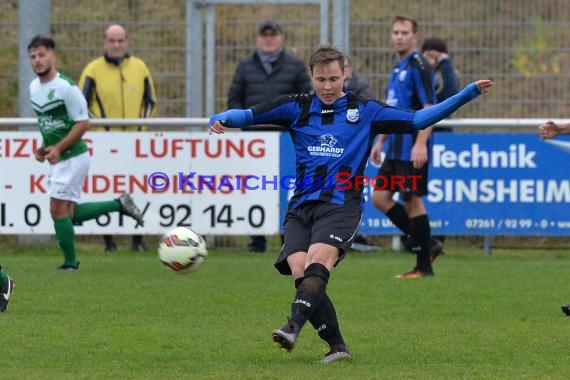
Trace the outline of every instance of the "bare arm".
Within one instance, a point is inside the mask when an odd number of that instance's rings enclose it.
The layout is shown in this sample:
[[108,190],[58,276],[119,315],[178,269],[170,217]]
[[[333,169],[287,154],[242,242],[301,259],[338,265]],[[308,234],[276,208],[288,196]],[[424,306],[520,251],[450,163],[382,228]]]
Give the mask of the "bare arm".
[[[424,166],[428,161],[427,143],[430,136],[433,130],[433,127],[429,127],[425,129],[420,131],[419,131],[415,142],[411,152],[411,160],[413,163],[414,168],[418,169]],[[434,104],[426,104],[423,108],[428,108]]]
[[381,156],[383,149],[383,145],[388,136],[388,135],[384,134],[380,134],[373,146],[371,150],[370,157],[371,161],[376,165],[380,165],[382,160],[381,161]]
[[544,140],[548,139],[552,139],[560,135],[565,135],[570,134],[570,124],[558,125],[552,121],[548,121],[538,127],[540,137]]

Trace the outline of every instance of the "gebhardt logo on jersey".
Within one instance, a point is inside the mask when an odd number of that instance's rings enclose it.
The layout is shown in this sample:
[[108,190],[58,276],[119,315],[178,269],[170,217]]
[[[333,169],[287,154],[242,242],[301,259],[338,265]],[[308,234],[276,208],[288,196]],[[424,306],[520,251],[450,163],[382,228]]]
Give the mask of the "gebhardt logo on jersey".
[[308,146],[307,149],[310,153],[310,155],[324,156],[335,157],[340,157],[344,151],[344,148],[336,147],[338,141],[333,135],[329,134],[325,134],[317,137],[319,145],[318,146],[312,145]]
[[338,140],[333,136],[330,134],[326,134],[318,137],[319,143],[320,141],[321,146],[334,147],[336,144]]
[[359,111],[356,107],[355,109],[348,109],[347,111],[346,118],[348,122],[354,123],[358,121],[359,117]]
[[334,109],[322,109],[321,112],[321,114],[325,114],[334,113]]

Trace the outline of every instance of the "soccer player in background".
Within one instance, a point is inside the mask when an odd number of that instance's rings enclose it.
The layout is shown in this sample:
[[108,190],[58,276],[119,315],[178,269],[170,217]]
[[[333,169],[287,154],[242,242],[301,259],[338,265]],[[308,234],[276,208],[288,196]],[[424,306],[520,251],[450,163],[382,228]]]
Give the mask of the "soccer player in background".
[[[432,146],[431,135],[432,127],[409,135],[382,134],[377,140],[371,151],[371,159],[374,164],[382,164],[378,172],[380,178],[394,178],[403,176],[408,178],[404,186],[404,190],[398,191],[404,203],[394,200],[395,189],[375,190],[372,196],[373,204],[386,215],[391,222],[404,233],[404,244],[407,249],[416,255],[416,265],[412,270],[397,276],[397,278],[416,278],[433,275],[432,262],[442,251],[442,243],[432,238],[427,212],[422,197],[427,195],[428,169]],[[416,20],[405,16],[396,16],[392,23],[391,40],[398,59],[391,73],[387,86],[386,101],[388,105],[410,110],[418,110],[429,107],[436,103],[433,70],[429,63],[424,59],[416,48],[418,36],[418,25]],[[383,163],[381,159],[382,150],[386,154]],[[415,182],[409,180],[413,176],[419,176]],[[376,184],[381,187],[381,179]]]
[[8,306],[9,300],[15,287],[15,284],[12,278],[3,270],[2,266],[0,266],[0,312],[5,312]]
[[49,37],[38,35],[33,37],[28,46],[28,52],[31,65],[37,77],[29,84],[31,104],[38,117],[38,126],[43,138],[42,146],[35,152],[35,158],[40,162],[46,161],[51,165],[48,180],[48,194],[50,198],[50,213],[53,220],[56,237],[64,255],[64,262],[57,270],[67,272],[80,270],[76,256],[74,224],[89,220],[110,212],[120,212],[133,218],[142,226],[144,222],[142,216],[129,194],[123,194],[116,200],[78,204],[80,197],[83,183],[87,175],[91,160],[86,143],[81,139],[90,126],[85,98],[73,81],[56,70],[55,42]]
[[[329,45],[319,47],[311,56],[308,61],[314,92],[286,96],[246,109],[232,109],[212,116],[209,125],[210,133],[222,134],[225,127],[238,128],[250,125],[267,124],[281,125],[289,130],[295,147],[296,163],[296,188],[290,201],[284,224],[284,244],[274,267],[282,274],[292,276],[296,290],[291,307],[291,316],[283,328],[273,330],[272,338],[280,347],[289,351],[294,348],[301,330],[307,321],[311,323],[321,338],[327,342],[330,348],[321,361],[325,363],[352,357],[341,334],[335,309],[326,289],[332,269],[345,257],[360,224],[363,204],[363,186],[356,186],[355,177],[362,176],[375,136],[384,133],[409,133],[426,128],[449,115],[461,106],[492,87],[491,80],[483,80],[470,84],[457,95],[436,106],[416,112],[390,107],[377,101],[355,97],[349,90],[343,91],[345,56],[337,49]],[[344,186],[338,186],[339,175],[348,179]]]

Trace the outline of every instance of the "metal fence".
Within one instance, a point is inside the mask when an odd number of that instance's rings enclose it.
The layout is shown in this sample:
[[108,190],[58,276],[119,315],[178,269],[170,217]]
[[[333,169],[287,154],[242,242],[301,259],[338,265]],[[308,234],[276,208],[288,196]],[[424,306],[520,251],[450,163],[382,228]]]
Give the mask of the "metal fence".
[[562,0],[516,0],[511,1],[477,0],[466,2],[459,2],[450,0],[412,1],[389,1],[375,2],[372,8],[367,0],[351,0],[351,27],[350,46],[360,71],[371,80],[375,89],[379,92],[384,88],[393,59],[392,50],[389,45],[389,35],[391,20],[395,14],[410,14],[419,21],[421,38],[440,37],[447,41],[449,49],[463,84],[485,77],[493,78],[496,82],[492,94],[476,104],[471,105],[458,113],[456,117],[487,117],[504,118],[563,117],[568,114],[568,99],[570,79],[570,18],[570,2]]
[[[421,37],[438,36],[446,39],[463,84],[485,76],[496,80],[494,91],[479,102],[459,112],[458,117],[529,118],[562,118],[568,115],[567,98],[570,91],[570,2],[563,0],[479,0],[460,2],[450,0],[396,1],[350,0],[350,51],[359,72],[371,81],[375,92],[380,99],[394,58],[389,41],[390,22],[395,14],[409,14],[419,19]],[[124,23],[130,31],[131,52],[146,61],[156,81],[159,95],[159,115],[163,117],[185,117],[185,106],[189,100],[185,98],[186,0],[127,1],[79,0],[52,0],[51,31],[58,44],[59,69],[76,79],[86,63],[103,53],[103,30],[110,22]],[[255,26],[262,20],[271,18],[279,20],[284,25],[288,49],[305,60],[319,40],[319,5],[288,5],[260,0],[258,4],[228,4],[215,6],[215,87],[213,95],[217,112],[225,108],[225,98],[237,61],[253,51]],[[0,49],[0,116],[17,116],[18,60],[18,0],[0,1],[0,29],[3,39]],[[330,22],[331,28],[339,27]]]

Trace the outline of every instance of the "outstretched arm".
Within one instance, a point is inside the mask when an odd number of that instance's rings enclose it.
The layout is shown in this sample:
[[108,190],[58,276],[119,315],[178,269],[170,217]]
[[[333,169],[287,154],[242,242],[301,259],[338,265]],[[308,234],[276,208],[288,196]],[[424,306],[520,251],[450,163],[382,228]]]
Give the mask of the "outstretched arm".
[[492,80],[479,80],[468,85],[461,91],[457,94],[440,103],[428,108],[423,109],[415,112],[413,122],[413,129],[424,129],[436,123],[449,116],[458,109],[465,104],[476,98],[476,97],[489,91],[493,84]]
[[552,139],[556,137],[561,134],[570,134],[570,124],[558,125],[552,121],[548,121],[538,127],[540,137],[544,140],[548,139]]
[[253,113],[251,109],[233,109],[217,114],[213,115],[210,119],[209,124],[209,134],[215,133],[218,134],[224,134],[223,127],[226,126],[232,128],[240,128],[251,125],[253,121]]

